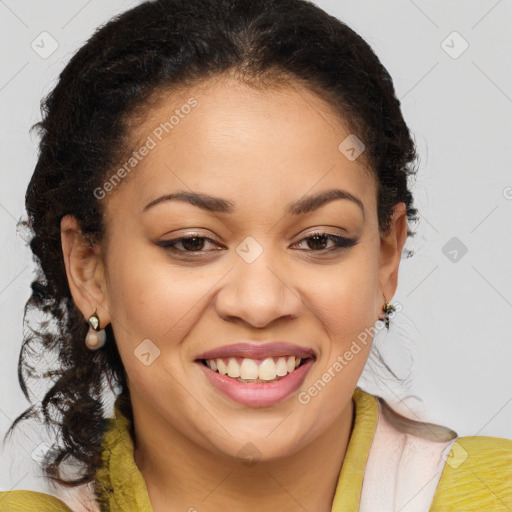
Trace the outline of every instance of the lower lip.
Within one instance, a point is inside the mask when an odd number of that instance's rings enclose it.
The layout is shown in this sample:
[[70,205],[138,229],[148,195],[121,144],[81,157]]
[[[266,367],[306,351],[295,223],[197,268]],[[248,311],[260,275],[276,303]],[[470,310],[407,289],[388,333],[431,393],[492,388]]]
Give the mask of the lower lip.
[[201,362],[197,362],[203,370],[210,383],[217,389],[233,400],[242,404],[252,407],[263,407],[272,405],[281,402],[298,389],[303,382],[308,372],[314,363],[314,359],[310,358],[304,363],[293,371],[281,379],[277,381],[269,383],[241,383],[231,378],[212,370]]

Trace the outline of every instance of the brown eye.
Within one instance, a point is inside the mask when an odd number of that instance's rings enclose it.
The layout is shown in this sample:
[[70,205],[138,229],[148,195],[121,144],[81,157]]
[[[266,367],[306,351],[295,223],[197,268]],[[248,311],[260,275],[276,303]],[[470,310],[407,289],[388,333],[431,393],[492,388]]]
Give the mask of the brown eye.
[[195,251],[202,249],[204,245],[204,237],[188,237],[190,238],[186,238],[182,239],[181,243],[182,245],[186,250]]
[[[184,237],[158,242],[157,245],[174,252],[179,252],[183,253],[192,252],[190,253],[197,252],[202,253],[211,251],[203,251],[206,242],[218,245],[215,241],[207,237],[196,235],[192,235],[190,236]],[[180,245],[184,248],[182,249],[176,247]]]
[[[343,237],[329,233],[317,232],[319,233],[314,233],[309,236],[302,239],[298,244],[305,242],[307,243],[308,250],[314,252],[329,251],[335,251],[341,248],[353,247],[357,243],[357,239]],[[327,243],[332,242],[335,246],[326,247]]]

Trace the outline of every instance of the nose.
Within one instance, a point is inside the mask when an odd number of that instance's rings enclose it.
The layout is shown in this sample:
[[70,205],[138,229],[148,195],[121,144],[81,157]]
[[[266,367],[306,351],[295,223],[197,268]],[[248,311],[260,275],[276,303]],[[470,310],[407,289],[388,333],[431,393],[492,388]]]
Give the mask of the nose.
[[294,281],[286,271],[267,255],[272,251],[265,251],[254,262],[248,263],[241,258],[236,261],[233,270],[227,274],[228,281],[216,295],[215,305],[218,315],[225,320],[232,322],[240,321],[256,328],[263,328],[280,318],[286,317],[296,319],[301,314],[303,305],[300,295],[294,288]]

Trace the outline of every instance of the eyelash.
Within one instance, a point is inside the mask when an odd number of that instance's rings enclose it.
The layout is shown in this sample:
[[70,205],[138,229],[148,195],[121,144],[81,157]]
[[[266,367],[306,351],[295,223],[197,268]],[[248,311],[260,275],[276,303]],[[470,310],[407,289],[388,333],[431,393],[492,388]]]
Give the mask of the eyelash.
[[[314,238],[315,237],[325,237],[334,243],[334,247],[319,250],[309,249],[305,252],[323,253],[322,254],[338,251],[341,249],[352,247],[358,243],[355,238],[348,238],[324,232],[315,232],[300,240],[297,244]],[[195,257],[201,254],[210,251],[205,251],[201,250],[197,251],[189,251],[178,249],[174,246],[185,240],[193,239],[195,238],[207,241],[219,245],[213,239],[192,233],[188,236],[165,241],[157,242],[158,245],[169,251],[177,253],[187,254],[187,257]]]

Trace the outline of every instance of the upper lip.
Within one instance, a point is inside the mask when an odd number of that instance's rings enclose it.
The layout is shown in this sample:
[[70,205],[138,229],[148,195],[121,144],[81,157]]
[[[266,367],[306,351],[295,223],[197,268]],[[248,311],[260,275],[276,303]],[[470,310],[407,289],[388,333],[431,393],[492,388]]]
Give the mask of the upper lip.
[[293,356],[303,358],[316,357],[314,351],[308,347],[304,347],[284,342],[264,342],[256,344],[252,343],[237,343],[216,348],[200,354],[196,358],[200,360],[230,357],[238,357],[256,359],[267,357]]

